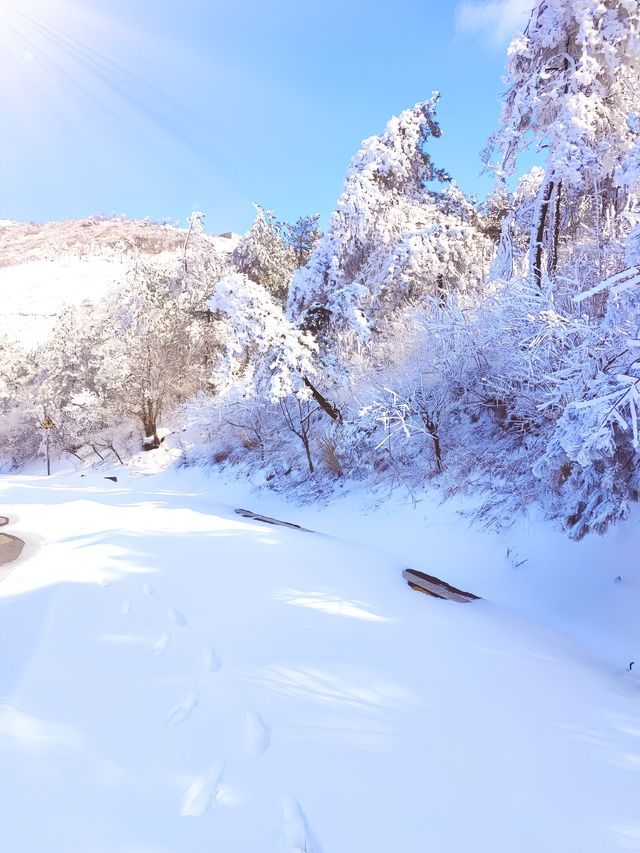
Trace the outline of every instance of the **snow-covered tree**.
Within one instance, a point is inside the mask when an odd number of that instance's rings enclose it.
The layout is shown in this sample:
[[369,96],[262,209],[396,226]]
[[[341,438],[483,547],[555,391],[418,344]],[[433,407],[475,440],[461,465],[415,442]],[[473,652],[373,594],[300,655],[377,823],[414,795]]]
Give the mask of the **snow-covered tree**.
[[428,140],[442,135],[434,113],[439,96],[436,92],[431,98],[391,119],[383,134],[366,139],[350,165],[342,192],[326,233],[317,245],[306,266],[297,272],[292,283],[288,307],[289,315],[306,328],[334,337],[342,331],[350,330],[366,339],[375,327],[377,319],[422,294],[439,296],[450,289],[473,287],[483,278],[482,251],[478,252],[476,238],[482,245],[482,239],[471,220],[470,206],[458,190],[440,196],[429,188],[433,182],[449,182],[449,177],[444,170],[435,167],[425,147]]
[[33,386],[36,367],[33,358],[16,343],[5,336],[0,336],[0,470],[14,468],[33,456],[36,452],[39,444],[37,404],[33,392]]
[[188,227],[183,249],[183,262],[185,274],[188,272],[188,257],[190,250],[201,248],[201,238],[204,233],[204,228],[205,214],[199,211],[195,211],[188,217]]
[[302,267],[308,262],[310,255],[318,241],[322,235],[318,225],[320,216],[317,214],[299,217],[294,223],[286,225],[286,242],[293,249],[297,267]]
[[284,225],[276,220],[272,212],[255,204],[257,212],[254,222],[249,230],[240,241],[233,253],[232,260],[236,269],[254,282],[261,285],[281,301],[285,301],[291,277],[296,266],[296,256],[293,248],[287,243]]
[[318,347],[310,334],[295,327],[286,317],[280,304],[267,290],[244,275],[237,273],[228,276],[216,285],[215,292],[207,304],[214,314],[219,315],[220,328],[218,334],[225,352],[218,364],[214,379],[215,386],[220,390],[228,389],[231,385],[240,383],[246,397],[262,395],[274,403],[290,395],[309,397],[309,392],[303,377],[313,377],[316,372],[315,355]]
[[[638,133],[635,144],[623,162],[618,179],[620,185],[627,194],[627,203],[623,214],[627,222],[628,237],[626,245],[626,261],[629,266],[640,264],[640,133]],[[634,118],[634,127],[640,130],[637,114]]]
[[79,307],[66,312],[50,342],[39,353],[39,394],[53,413],[60,429],[57,435],[65,450],[76,454],[83,445],[96,449],[94,438],[98,433],[110,444],[106,431],[135,418],[142,425],[145,449],[152,449],[160,444],[158,430],[162,413],[205,386],[215,352],[215,336],[211,332],[206,299],[214,286],[196,256],[185,273],[183,259],[165,262],[139,260],[128,273],[125,285],[97,305]]
[[555,500],[554,511],[563,517],[572,534],[579,537],[590,531],[602,532],[609,523],[627,516],[632,502],[640,496],[640,431],[638,425],[640,416],[640,269],[635,267],[623,271],[575,297],[578,310],[589,300],[606,291],[608,298],[604,318],[589,319],[586,314],[564,322],[570,334],[546,370],[546,397],[540,408],[555,411],[554,428],[534,469]]
[[216,336],[207,335],[206,306],[205,299],[213,285],[206,280],[195,279],[177,262],[166,266],[155,264],[139,264],[131,273],[127,283],[108,318],[119,333],[104,343],[102,350],[103,363],[99,379],[99,390],[103,398],[115,393],[123,413],[135,415],[141,421],[144,431],[144,447],[150,449],[159,446],[158,426],[162,415],[167,407],[176,405],[204,386],[210,366],[210,347]]
[[340,419],[340,412],[318,389],[320,376],[317,359],[318,347],[312,335],[296,327],[285,315],[280,303],[263,287],[240,274],[234,274],[219,282],[208,306],[216,315],[219,326],[218,334],[223,346],[223,354],[213,378],[213,383],[223,402],[228,401],[232,407],[247,409],[246,401],[256,401],[278,411],[286,428],[300,440],[304,448],[310,473],[314,470],[310,446],[310,435],[312,419],[316,413],[322,411],[335,421]]
[[572,218],[584,223],[587,212],[598,248],[596,277],[611,272],[601,251],[603,230],[613,226],[624,202],[620,197],[616,180],[621,164],[637,138],[637,129],[630,119],[640,108],[640,17],[637,0],[537,0],[525,33],[514,37],[509,50],[507,87],[500,127],[491,139],[487,157],[497,153],[496,171],[499,178],[509,177],[515,169],[519,154],[534,145],[544,158],[545,176],[539,191],[531,236],[530,272],[541,287],[544,255],[548,272],[557,270],[561,238]]
[[16,343],[3,334],[0,338],[0,411],[11,405],[21,387],[28,378],[32,369],[26,352]]
[[544,179],[544,170],[538,166],[534,166],[520,178],[513,193],[508,193],[503,186],[497,189],[485,203],[485,209],[490,210],[494,198],[497,210],[488,214],[494,228],[499,234],[498,247],[489,276],[490,280],[509,280],[514,276],[527,276],[529,268],[530,239],[536,213],[539,192]]

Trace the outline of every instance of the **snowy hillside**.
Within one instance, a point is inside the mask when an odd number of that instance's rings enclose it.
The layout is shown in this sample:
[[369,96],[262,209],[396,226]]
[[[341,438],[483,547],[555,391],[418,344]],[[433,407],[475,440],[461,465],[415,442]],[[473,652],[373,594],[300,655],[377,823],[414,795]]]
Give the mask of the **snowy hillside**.
[[[117,217],[111,218],[94,217],[86,219],[40,224],[0,220],[0,332],[31,350],[46,341],[53,331],[58,317],[65,307],[97,302],[122,283],[131,263],[139,256],[166,259],[182,254],[187,231],[183,228]],[[205,235],[203,239],[219,253],[229,253],[237,243],[237,234],[226,237]]]
[[[26,475],[2,478],[14,532],[27,540],[26,551],[0,586],[0,623],[5,654],[0,685],[0,744],[2,751],[0,846],[13,853],[206,853],[268,853],[386,853],[418,850],[487,853],[602,853],[640,849],[637,678],[543,623],[544,603],[532,622],[508,607],[487,600],[461,605],[416,594],[402,581],[403,552],[413,552],[416,568],[436,572],[445,560],[459,565],[477,593],[490,586],[491,544],[449,511],[420,524],[415,517],[363,516],[354,498],[334,510],[289,511],[288,517],[320,532],[292,530],[247,520],[232,512],[236,505],[283,516],[278,500],[252,495],[240,483],[226,486],[189,471],[137,478],[118,470],[118,484],[97,473],[59,475],[50,480]],[[575,578],[556,564],[556,594],[568,598]],[[344,528],[348,519],[359,519],[349,538],[368,542],[369,548],[322,532]],[[586,576],[594,608],[611,611],[611,601],[598,605],[597,589]],[[533,588],[544,566],[527,570]]]

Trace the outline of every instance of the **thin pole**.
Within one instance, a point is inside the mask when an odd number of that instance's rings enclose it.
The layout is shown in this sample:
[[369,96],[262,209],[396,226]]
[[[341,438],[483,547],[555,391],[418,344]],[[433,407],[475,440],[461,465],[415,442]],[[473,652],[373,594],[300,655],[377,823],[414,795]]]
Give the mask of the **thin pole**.
[[47,428],[46,433],[46,446],[47,468],[47,476],[50,476],[50,465],[49,442],[49,431]]

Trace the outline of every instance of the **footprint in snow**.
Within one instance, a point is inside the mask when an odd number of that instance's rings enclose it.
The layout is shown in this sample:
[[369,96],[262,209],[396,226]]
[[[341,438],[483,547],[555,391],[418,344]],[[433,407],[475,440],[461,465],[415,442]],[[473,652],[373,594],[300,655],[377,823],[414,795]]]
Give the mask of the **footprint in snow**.
[[282,847],[283,853],[321,853],[321,849],[309,828],[306,817],[297,801],[292,798],[284,798],[283,803],[283,820],[282,835],[283,843]]
[[186,626],[188,621],[187,619],[181,612],[174,608],[170,608],[167,612],[167,616],[170,621],[177,626],[182,627]]
[[213,647],[206,644],[203,648],[201,662],[201,668],[206,672],[216,672],[222,667],[222,661],[215,651]]
[[270,742],[270,729],[258,714],[252,711],[247,711],[246,718],[243,745],[246,752],[253,755],[259,755],[265,752],[269,748]]
[[148,582],[144,582],[143,585],[143,593],[146,595],[150,595],[154,594],[155,591],[153,585]]
[[152,654],[161,654],[166,648],[171,638],[171,633],[165,633],[157,640],[152,645],[150,650]]
[[180,814],[184,817],[201,817],[216,799],[224,767],[220,762],[204,774],[197,776],[183,795],[182,804]]
[[198,703],[198,692],[191,692],[184,699],[171,710],[167,719],[167,725],[176,725],[186,720]]
[[124,615],[128,615],[130,614],[132,610],[132,606],[131,601],[127,599],[123,603],[121,607],[121,614]]

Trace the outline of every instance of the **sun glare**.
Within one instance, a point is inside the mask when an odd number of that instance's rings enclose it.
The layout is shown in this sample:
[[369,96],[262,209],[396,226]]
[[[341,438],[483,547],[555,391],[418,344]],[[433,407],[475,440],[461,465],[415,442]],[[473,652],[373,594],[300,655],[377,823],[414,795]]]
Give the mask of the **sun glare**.
[[60,68],[73,59],[72,40],[82,36],[77,27],[77,17],[74,13],[74,5],[66,0],[0,0],[0,68],[4,78],[8,74],[13,87],[18,81],[19,95],[29,95],[29,78],[20,79],[20,71],[25,72],[24,63],[42,62],[43,81],[53,79],[55,67]]
[[26,134],[45,143],[48,129],[55,124],[76,128],[83,135],[98,134],[96,122],[104,121],[119,126],[140,122],[162,124],[177,108],[136,69],[141,57],[157,49],[150,36],[136,29],[129,20],[111,17],[96,4],[85,0],[0,0],[0,97],[4,110],[4,117],[17,136]]

